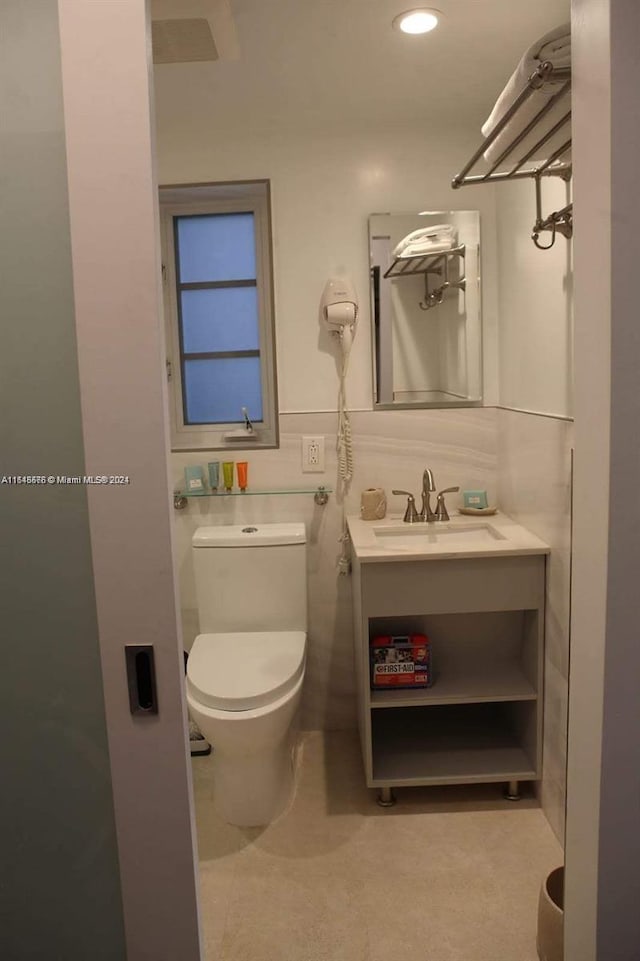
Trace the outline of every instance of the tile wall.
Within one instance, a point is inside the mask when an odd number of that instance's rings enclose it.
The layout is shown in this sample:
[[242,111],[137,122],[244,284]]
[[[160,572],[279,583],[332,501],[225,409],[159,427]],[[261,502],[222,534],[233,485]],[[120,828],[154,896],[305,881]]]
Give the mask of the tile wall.
[[504,511],[546,541],[551,547],[547,572],[544,728],[544,759],[541,798],[543,808],[561,843],[564,837],[569,650],[571,532],[571,453],[573,442],[573,423],[565,420],[498,409],[498,501]]

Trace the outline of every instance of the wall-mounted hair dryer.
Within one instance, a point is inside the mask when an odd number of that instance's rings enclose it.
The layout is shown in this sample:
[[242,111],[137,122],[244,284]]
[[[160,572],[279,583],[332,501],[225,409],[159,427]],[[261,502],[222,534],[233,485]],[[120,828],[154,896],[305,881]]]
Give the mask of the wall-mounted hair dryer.
[[352,282],[347,278],[331,277],[326,283],[321,300],[321,306],[322,316],[329,330],[340,334],[346,326],[353,329],[357,321],[358,307],[357,299]]
[[344,484],[349,485],[353,471],[353,460],[351,432],[346,399],[346,379],[350,352],[357,322],[358,304],[353,284],[348,278],[330,277],[326,284],[321,299],[321,312],[323,320],[329,330],[339,339],[342,353],[342,361],[338,399],[338,438],[337,443],[339,474]]

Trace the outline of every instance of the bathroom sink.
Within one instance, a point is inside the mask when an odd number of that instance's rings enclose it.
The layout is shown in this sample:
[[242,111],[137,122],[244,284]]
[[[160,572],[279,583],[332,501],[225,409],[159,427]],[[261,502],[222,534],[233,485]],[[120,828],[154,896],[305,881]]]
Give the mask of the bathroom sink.
[[533,534],[516,523],[503,512],[489,518],[475,518],[454,514],[448,522],[418,523],[413,524],[405,523],[398,517],[390,517],[373,523],[354,516],[348,518],[349,533],[353,550],[357,558],[364,563],[389,563],[433,560],[525,555],[548,552],[548,547]]
[[506,540],[505,536],[491,524],[481,524],[448,526],[439,522],[427,525],[411,525],[403,524],[396,527],[384,526],[373,530],[378,545],[386,549],[397,550],[407,549],[413,551],[437,545],[441,546],[491,543]]

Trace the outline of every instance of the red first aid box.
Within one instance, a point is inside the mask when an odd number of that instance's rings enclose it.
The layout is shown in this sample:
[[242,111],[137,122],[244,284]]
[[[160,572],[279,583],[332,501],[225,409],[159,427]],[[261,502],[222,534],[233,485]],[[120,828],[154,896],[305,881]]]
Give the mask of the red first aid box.
[[430,641],[425,634],[410,634],[408,635],[389,635],[376,637],[370,643],[371,685],[372,689],[431,687],[432,681]]

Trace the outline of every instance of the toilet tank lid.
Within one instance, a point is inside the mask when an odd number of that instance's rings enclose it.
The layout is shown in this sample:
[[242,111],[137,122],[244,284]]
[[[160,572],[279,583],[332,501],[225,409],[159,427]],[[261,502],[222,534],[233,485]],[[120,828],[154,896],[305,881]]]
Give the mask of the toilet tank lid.
[[192,545],[197,548],[218,547],[258,547],[306,543],[305,523],[257,524],[206,526],[197,528],[192,538]]

